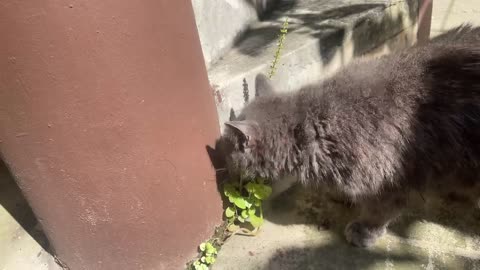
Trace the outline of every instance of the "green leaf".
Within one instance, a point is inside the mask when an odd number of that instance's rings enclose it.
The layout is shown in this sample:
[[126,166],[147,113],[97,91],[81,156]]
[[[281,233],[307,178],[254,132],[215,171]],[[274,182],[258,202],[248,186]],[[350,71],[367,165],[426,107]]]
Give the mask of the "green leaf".
[[207,257],[206,259],[206,263],[211,264],[213,264],[215,262],[215,258],[213,257]]
[[235,214],[235,209],[232,207],[227,207],[227,209],[225,211],[225,216],[228,218],[230,218],[234,216]]
[[243,210],[241,213],[242,218],[246,219],[246,217],[247,219],[249,215],[247,211],[247,210]]
[[249,217],[249,220],[253,227],[254,226],[256,228],[260,227],[263,223],[263,218],[261,217],[255,216],[257,215],[253,215]]
[[208,266],[205,264],[200,264],[196,270],[208,270]]
[[234,186],[230,184],[226,184],[224,187],[224,193],[229,199],[229,201],[233,203],[233,201],[236,197],[237,198],[241,197],[241,195],[237,188]]
[[239,216],[237,217],[238,221],[240,221],[242,223],[246,222],[245,221],[245,219],[243,217]]
[[246,198],[240,197],[239,198],[235,198],[233,201],[234,204],[241,209],[245,209],[250,207],[252,204],[245,199]]
[[201,262],[205,263],[206,261],[206,257],[204,256],[202,256],[200,260]]
[[211,243],[207,242],[206,247],[206,253],[209,254],[214,254],[216,251],[216,249]]
[[248,215],[251,216],[249,215],[254,215],[256,212],[255,208],[251,208],[248,210]]
[[201,251],[205,251],[206,243],[201,243],[199,247]]
[[261,207],[261,200],[256,198],[252,198],[255,200],[253,200],[253,204],[257,207]]
[[246,185],[246,187],[247,191],[255,196],[257,199],[264,200],[270,196],[272,192],[272,188],[270,186],[262,184],[258,184],[251,182]]

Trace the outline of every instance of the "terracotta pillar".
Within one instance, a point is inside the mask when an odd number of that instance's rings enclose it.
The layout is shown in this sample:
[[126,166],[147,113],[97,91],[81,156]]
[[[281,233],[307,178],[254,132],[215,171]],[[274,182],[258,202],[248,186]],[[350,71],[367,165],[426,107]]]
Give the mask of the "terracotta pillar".
[[26,196],[60,259],[71,269],[169,269],[181,269],[196,251],[197,244],[211,235],[221,216],[221,203],[216,190],[215,175],[204,147],[212,143],[219,134],[216,111],[204,64],[190,1],[180,0],[104,0],[100,1],[14,0],[0,0],[0,152]]
[[417,40],[419,44],[425,44],[430,38],[431,24],[432,16],[433,0],[420,0],[419,3],[420,6],[418,19],[418,23]]

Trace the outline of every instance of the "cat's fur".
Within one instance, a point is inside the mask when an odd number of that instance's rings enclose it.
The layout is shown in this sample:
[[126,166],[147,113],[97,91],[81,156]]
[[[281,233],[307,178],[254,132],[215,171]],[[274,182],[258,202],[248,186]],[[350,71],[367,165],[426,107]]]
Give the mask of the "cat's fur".
[[[348,225],[345,232],[348,241],[357,246],[370,246],[383,234],[390,221],[399,215],[406,201],[406,193],[413,189],[421,191],[433,186],[452,191],[455,187],[471,190],[480,182],[480,28],[464,26],[454,29],[424,46],[414,47],[395,54],[374,59],[358,60],[323,82],[305,87],[294,93],[284,94],[273,93],[259,97],[244,108],[237,121],[229,122],[221,140],[227,160],[227,168],[232,175],[239,172],[249,175],[280,179],[286,176],[294,176],[303,184],[336,191],[361,206],[361,215]],[[273,92],[266,76],[259,75],[256,82],[259,93]]]

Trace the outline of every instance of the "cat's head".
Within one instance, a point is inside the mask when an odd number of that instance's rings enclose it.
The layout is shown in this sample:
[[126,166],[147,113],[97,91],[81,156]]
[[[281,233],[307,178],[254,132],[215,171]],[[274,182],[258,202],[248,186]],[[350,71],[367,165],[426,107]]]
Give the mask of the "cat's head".
[[281,95],[276,95],[267,77],[262,74],[258,74],[255,81],[256,94],[257,98],[245,107],[237,118],[233,121],[226,122],[223,136],[220,140],[221,144],[221,151],[225,158],[226,167],[231,178],[237,178],[242,175],[248,177],[255,177],[257,176],[269,178],[279,177],[282,172],[289,144],[288,123],[288,115],[289,99]]

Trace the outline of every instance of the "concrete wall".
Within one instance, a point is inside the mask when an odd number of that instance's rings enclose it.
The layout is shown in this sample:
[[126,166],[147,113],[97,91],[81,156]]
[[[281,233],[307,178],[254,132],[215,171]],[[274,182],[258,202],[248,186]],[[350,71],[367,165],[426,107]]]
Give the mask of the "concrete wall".
[[60,260],[72,269],[181,269],[196,252],[197,245],[212,234],[222,215],[220,199],[216,190],[215,174],[205,149],[206,144],[212,144],[219,134],[216,111],[203,60],[190,1],[152,0],[131,1],[116,0],[69,2],[49,0],[27,1],[4,0],[0,12],[0,60],[0,154],[27,198]]
[[229,49],[231,48],[235,41],[247,28],[249,24],[257,20],[274,5],[277,0],[192,0],[196,19],[197,28],[199,33],[206,65],[208,67],[225,53]]

